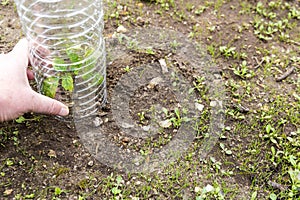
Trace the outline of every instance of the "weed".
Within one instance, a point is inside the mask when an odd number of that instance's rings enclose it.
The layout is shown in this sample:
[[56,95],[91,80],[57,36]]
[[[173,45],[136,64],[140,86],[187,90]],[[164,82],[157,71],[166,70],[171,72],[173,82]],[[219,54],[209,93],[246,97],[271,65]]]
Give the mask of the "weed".
[[131,68],[127,65],[128,66],[124,67],[124,71],[127,72],[127,73],[131,71]]
[[232,58],[236,58],[236,54],[237,56],[235,49],[236,51],[236,47],[220,46],[219,49],[222,55],[223,55],[227,58],[234,57]]
[[167,119],[172,123],[175,128],[179,128],[181,126],[182,122],[188,122],[190,119],[186,117],[182,117],[181,114],[181,112],[184,116],[185,115],[187,114],[187,110],[183,109],[180,112],[179,108],[176,107],[174,110],[174,112],[170,112],[165,108],[162,109]]
[[248,79],[254,77],[255,74],[254,73],[251,69],[250,71],[247,65],[247,62],[245,60],[237,67],[233,68],[233,70],[234,74],[238,76],[243,79]]
[[3,6],[7,6],[10,2],[10,0],[1,0],[1,5]]

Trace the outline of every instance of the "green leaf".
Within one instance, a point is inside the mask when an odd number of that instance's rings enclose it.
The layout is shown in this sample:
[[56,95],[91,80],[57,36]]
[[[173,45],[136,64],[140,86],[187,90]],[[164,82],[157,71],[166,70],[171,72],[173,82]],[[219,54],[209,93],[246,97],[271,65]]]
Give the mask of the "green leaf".
[[22,116],[21,116],[15,120],[17,123],[22,123],[27,120]]
[[266,132],[269,133],[271,132],[272,128],[270,124],[269,123],[266,127]]
[[59,187],[55,187],[55,191],[54,192],[55,196],[59,196],[62,192],[62,191]]
[[277,195],[273,193],[271,193],[269,197],[270,197],[271,200],[276,200],[277,199]]
[[162,110],[165,115],[168,116],[168,110],[164,107],[163,106]]
[[34,199],[35,198],[35,194],[33,193],[31,194],[25,195],[24,198],[27,199]]
[[220,147],[223,151],[225,149],[225,145],[222,143],[220,143]]
[[93,54],[94,52],[94,50],[92,49],[87,49],[85,52],[84,57],[87,57]]
[[95,79],[97,81],[97,85],[101,85],[104,80],[104,78],[101,74],[97,73],[99,74],[96,74]]
[[74,85],[73,84],[73,78],[71,74],[67,74],[63,76],[62,79],[62,87],[66,90],[72,92],[73,90]]
[[45,79],[44,80],[42,86],[42,93],[47,96],[53,98],[55,97],[56,91],[58,87],[59,83],[59,78],[55,77],[49,77]]
[[66,71],[67,69],[67,67],[63,65],[65,64],[65,63],[63,59],[59,58],[55,58],[53,61],[53,68],[58,71]]
[[257,197],[257,191],[254,191],[251,196],[251,200],[255,200]]
[[77,53],[73,53],[75,52],[70,49],[69,49],[67,50],[66,51],[66,52],[69,58],[72,63],[75,63],[80,61],[80,59]]
[[117,176],[116,180],[118,185],[123,181],[122,177],[121,176]]
[[115,187],[111,189],[112,193],[115,195],[119,194],[120,192],[121,194],[121,190],[116,187]]
[[175,108],[174,111],[178,119],[180,119],[180,112],[178,108]]
[[276,139],[272,137],[271,136],[270,141],[273,142],[271,143],[278,144]]
[[228,155],[232,155],[232,151],[231,150],[227,150],[224,152]]
[[[76,72],[73,73],[77,74],[78,72],[79,71],[75,71],[82,66],[82,64],[75,64],[74,66],[74,63],[78,63],[79,62],[83,60],[79,55],[79,53],[77,53],[79,51],[81,50],[79,49],[74,48],[70,49],[67,49],[66,52],[70,61],[70,63],[73,63],[73,64],[69,66],[71,68],[69,69]],[[79,50],[77,51],[76,53],[76,50]]]

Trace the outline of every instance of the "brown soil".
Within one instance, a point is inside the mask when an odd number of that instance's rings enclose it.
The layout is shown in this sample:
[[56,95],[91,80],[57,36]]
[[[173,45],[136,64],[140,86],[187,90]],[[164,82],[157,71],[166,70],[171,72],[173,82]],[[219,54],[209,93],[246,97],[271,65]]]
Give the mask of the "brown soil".
[[[64,122],[52,116],[47,116],[31,113],[24,114],[26,121],[20,124],[14,121],[0,123],[0,171],[6,174],[0,177],[0,199],[12,199],[19,194],[23,195],[35,194],[33,199],[51,199],[54,195],[54,187],[59,187],[68,192],[59,196],[62,199],[77,199],[80,194],[92,193],[87,199],[114,199],[110,189],[101,188],[102,180],[114,174],[120,173],[124,177],[132,181],[127,174],[104,163],[98,161],[82,143],[73,123]],[[208,12],[181,20],[179,16],[161,15],[156,12],[159,6],[147,1],[126,1],[117,3],[124,6],[119,21],[110,18],[106,20],[105,30],[104,34],[108,41],[113,41],[113,34],[116,30],[119,23],[123,24],[130,32],[138,28],[158,27],[175,30],[184,42],[193,27],[200,28],[202,33],[196,37],[204,45],[225,45],[230,43],[237,47],[236,51],[246,49],[250,64],[254,66],[258,64],[253,57],[259,57],[255,47],[270,45],[258,39],[252,32],[251,28],[243,33],[243,38],[239,38],[238,34],[232,33],[249,21],[249,16],[239,16],[232,7],[240,7],[239,1],[231,1],[224,4],[219,10],[226,15],[225,19]],[[145,65],[161,66],[159,59],[168,57],[173,69],[183,74],[184,78],[192,85],[199,75],[192,62],[177,54],[172,52],[172,48],[154,47],[155,55],[136,49],[119,49],[120,55],[108,55],[107,75],[108,103],[100,112],[99,116],[105,125],[105,132],[113,142],[117,143],[118,147],[127,148],[133,151],[146,151],[150,154],[159,149],[169,142],[176,133],[179,127],[170,126],[153,135],[150,140],[128,136],[119,127],[112,113],[112,100],[113,92],[119,80],[128,73],[124,69],[127,65],[132,69]],[[155,104],[159,104],[175,116],[175,109],[179,101],[173,91],[160,85],[150,86],[146,84],[141,86],[134,92],[129,105],[129,114],[137,125],[141,127],[149,125],[154,116],[151,107]],[[19,20],[13,2],[6,5],[0,5],[0,53],[8,53],[22,36]],[[230,61],[220,56],[216,62],[216,74],[220,74],[226,79],[232,78],[237,79],[229,68],[237,61]],[[253,175],[236,175],[233,179],[227,178],[228,183],[233,182],[246,188],[250,187]],[[172,199],[172,191],[167,192],[161,191],[153,192],[152,197],[149,193],[148,199]],[[215,30],[210,34],[206,27],[211,24],[215,26]],[[190,198],[196,197],[192,193],[195,188],[190,188],[187,193]],[[163,120],[167,118],[163,112],[159,112],[159,119]],[[199,1],[193,0],[187,0],[188,3],[197,5]],[[200,137],[193,142],[201,144],[204,138]],[[209,106],[208,102],[202,98],[202,105]],[[249,102],[248,107],[255,106],[256,102]],[[6,166],[7,161],[13,161],[12,166]],[[233,158],[231,162],[237,165],[238,161]],[[132,191],[133,195],[138,195],[140,191]],[[232,122],[228,120],[225,124],[230,126]],[[113,48],[113,44],[108,43],[108,48]],[[288,48],[286,45],[276,48]],[[256,4],[254,0],[247,2]],[[212,152],[219,151],[215,147]],[[117,49],[110,51],[116,53]],[[159,145],[153,145],[159,141]],[[217,159],[218,154],[214,154]]]

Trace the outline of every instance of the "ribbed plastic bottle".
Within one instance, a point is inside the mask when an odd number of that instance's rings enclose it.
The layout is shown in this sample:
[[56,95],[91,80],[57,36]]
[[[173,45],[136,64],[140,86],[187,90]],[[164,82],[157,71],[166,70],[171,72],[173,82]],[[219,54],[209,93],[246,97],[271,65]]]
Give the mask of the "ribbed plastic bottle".
[[106,63],[105,46],[103,36],[103,11],[102,0],[15,0],[22,27],[25,35],[30,43],[30,60],[35,76],[38,91],[45,95],[63,102],[70,107],[72,119],[79,120],[87,117],[96,115],[99,108],[105,104],[106,100]]

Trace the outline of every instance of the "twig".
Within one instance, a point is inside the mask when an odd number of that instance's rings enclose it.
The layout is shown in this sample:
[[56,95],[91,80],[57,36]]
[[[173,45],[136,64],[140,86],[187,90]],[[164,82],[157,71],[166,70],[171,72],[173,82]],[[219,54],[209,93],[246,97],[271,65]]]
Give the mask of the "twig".
[[272,187],[276,189],[280,189],[278,190],[285,191],[287,189],[286,186],[280,184],[272,181],[268,181],[268,184]]
[[291,67],[284,73],[280,76],[281,77],[276,78],[276,82],[279,82],[285,79],[290,75],[292,74],[295,68],[293,66]]
[[258,57],[253,56],[255,57],[251,57],[254,58],[257,64],[254,68],[255,69],[259,68],[264,61],[264,59],[263,59],[259,62],[257,58]]

